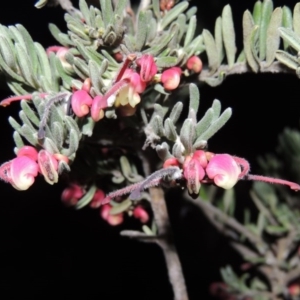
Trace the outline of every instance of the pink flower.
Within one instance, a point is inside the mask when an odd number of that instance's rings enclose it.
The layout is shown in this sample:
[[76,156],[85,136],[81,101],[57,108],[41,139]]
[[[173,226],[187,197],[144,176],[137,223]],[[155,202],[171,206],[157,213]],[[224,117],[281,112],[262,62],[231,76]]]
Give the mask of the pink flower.
[[66,71],[73,71],[73,69],[72,65],[68,63],[65,57],[66,54],[69,50],[69,48],[61,46],[51,46],[47,48],[46,52],[49,56],[51,52],[55,52],[57,57],[58,57],[63,67]]
[[241,172],[241,168],[234,159],[231,155],[225,154],[215,154],[210,160],[206,168],[206,173],[209,178],[213,180],[216,185],[225,189],[229,189],[233,187],[239,179],[239,176]]
[[144,54],[141,58],[137,59],[136,63],[140,68],[140,77],[143,82],[150,82],[154,76],[157,72],[157,67],[155,62],[153,56],[152,56],[148,54]]
[[205,174],[204,168],[202,166],[199,160],[197,154],[195,157],[187,156],[183,165],[183,175],[184,177],[187,181],[187,186],[189,194],[194,195],[198,195],[201,185],[201,180],[204,178]]
[[203,64],[202,63],[201,59],[200,58],[196,56],[194,56],[190,57],[187,61],[187,68],[190,70],[194,71],[196,73],[200,73],[202,69]]
[[149,215],[147,211],[141,206],[140,205],[136,207],[135,207],[133,211],[133,216],[138,219],[143,223],[147,223],[149,220]]
[[98,189],[95,193],[89,205],[90,205],[91,208],[99,208],[102,204],[102,203],[105,198],[105,193],[100,189]]
[[92,106],[91,109],[91,115],[92,119],[96,122],[100,120],[104,117],[104,108],[108,107],[107,106],[107,99],[100,95],[97,95],[93,100]]
[[66,205],[69,206],[75,206],[79,200],[80,199],[81,199],[84,193],[82,187],[76,184],[71,184],[71,185],[63,190],[61,197],[62,202]]
[[106,204],[102,206],[100,210],[100,214],[103,219],[107,221],[110,225],[114,226],[118,225],[122,223],[124,219],[123,217],[123,213],[115,214],[114,215],[110,214],[112,207],[110,204]]
[[37,161],[38,152],[37,151],[34,147],[30,146],[23,146],[23,147],[19,149],[17,153],[17,157],[20,157],[25,156],[30,158],[35,161]]
[[40,150],[38,154],[38,163],[40,171],[46,181],[47,182],[52,185],[57,182],[58,182],[58,175],[57,171],[58,167],[58,163],[54,156],[47,151],[45,150]]
[[172,166],[178,166],[180,165],[178,161],[175,157],[170,157],[172,158],[168,158],[165,162],[164,161],[163,168],[166,168]]
[[173,90],[177,88],[179,86],[180,82],[180,77],[182,72],[180,68],[178,67],[173,67],[163,71],[163,72],[161,76],[161,82],[162,82],[165,89],[168,90]]
[[10,167],[9,174],[10,180],[9,182],[13,185],[12,186],[18,190],[27,190],[34,182],[35,178],[38,174],[38,164],[32,159],[26,156],[20,156],[22,157],[17,157],[14,159],[10,161]]
[[88,114],[90,109],[88,108],[92,105],[93,101],[93,100],[86,90],[79,90],[75,92],[74,92],[72,96],[71,105],[72,105],[72,109],[76,116],[81,117],[82,117]]

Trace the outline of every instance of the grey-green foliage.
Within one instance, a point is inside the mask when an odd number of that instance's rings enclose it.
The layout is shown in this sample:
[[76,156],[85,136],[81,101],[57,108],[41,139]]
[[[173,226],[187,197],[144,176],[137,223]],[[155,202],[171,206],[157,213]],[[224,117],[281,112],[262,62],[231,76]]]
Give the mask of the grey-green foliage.
[[[201,36],[195,36],[196,24],[195,9],[187,10],[188,6],[188,1],[183,1],[176,5],[162,17],[159,8],[159,2],[156,0],[148,7],[139,10],[136,23],[135,25],[132,19],[124,10],[128,0],[118,1],[118,5],[113,9],[111,1],[100,1],[100,9],[90,6],[89,8],[84,0],[79,1],[80,14],[66,14],[66,20],[69,31],[63,34],[54,24],[50,24],[50,30],[54,37],[63,45],[70,48],[74,47],[78,49],[79,45],[84,46],[84,49],[91,49],[98,52],[98,58],[100,58],[100,64],[103,57],[103,47],[110,49],[109,54],[112,59],[111,54],[120,52],[124,55],[136,52],[147,53],[156,57],[158,67],[161,68],[177,65],[184,65],[187,59],[193,55],[199,55],[204,49],[203,40]],[[91,57],[85,57],[88,64]]]
[[[293,13],[287,6],[274,8],[272,0],[256,1],[252,12],[247,9],[243,15],[242,25],[243,29],[243,48],[239,55],[236,57],[235,34],[231,9],[229,5],[225,6],[222,13],[222,16],[217,19],[215,25],[214,36],[207,30],[203,30],[203,38],[209,66],[210,74],[202,79],[210,85],[214,86],[222,83],[226,75],[233,67],[237,67],[236,74],[243,64],[252,71],[256,73],[262,70],[267,70],[277,60],[291,69],[295,69],[298,76],[299,71],[298,52],[300,49],[300,27],[299,23],[300,15],[300,3],[296,4]],[[282,37],[284,49],[280,49],[280,39]],[[220,66],[225,63],[228,65],[225,68]]]
[[33,41],[29,34],[23,26],[19,24],[7,27],[0,25],[0,69],[7,78],[7,82],[9,86],[15,94],[26,94],[35,91],[39,91],[58,92],[59,77],[53,64],[50,62],[44,49],[40,44]]
[[[15,131],[13,135],[16,144],[15,153],[22,147],[25,145],[24,140],[28,142],[35,147],[39,148],[43,148],[52,154],[59,153],[68,157],[71,161],[74,160],[79,144],[82,135],[78,126],[72,117],[65,115],[66,99],[64,99],[58,103],[54,103],[50,107],[46,108],[47,101],[51,101],[51,94],[45,98],[41,97],[37,92],[33,96],[32,102],[28,102],[24,100],[21,101],[21,109],[19,113],[19,116],[22,122],[22,126],[12,117],[9,118],[9,122]],[[43,139],[39,139],[37,131],[38,132],[42,122],[41,120],[45,117],[45,109],[49,109],[47,113],[48,119],[44,129],[45,134]]]
[[[202,149],[206,147],[208,141],[216,132],[222,128],[229,119],[232,113],[231,108],[227,108],[221,115],[221,103],[217,100],[214,101],[212,106],[201,119],[197,121],[197,114],[199,106],[200,97],[198,89],[195,84],[190,84],[189,88],[190,102],[188,115],[180,129],[176,128],[179,119],[184,105],[180,102],[177,102],[170,112],[162,106],[158,104],[155,104],[154,111],[148,124],[146,125],[145,130],[147,138],[146,144],[156,148],[158,154],[162,160],[172,156],[176,157],[181,163],[184,159],[184,156],[190,154],[197,149]],[[172,147],[172,151],[168,152],[170,147]]]

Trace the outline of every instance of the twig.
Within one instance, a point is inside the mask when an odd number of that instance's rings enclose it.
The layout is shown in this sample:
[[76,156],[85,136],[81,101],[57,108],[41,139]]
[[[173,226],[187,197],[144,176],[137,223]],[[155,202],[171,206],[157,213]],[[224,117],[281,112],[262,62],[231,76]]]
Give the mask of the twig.
[[[220,221],[224,223],[224,225],[231,227],[242,235],[244,235],[250,242],[256,246],[260,254],[264,254],[269,246],[259,237],[261,236],[256,235],[250,231],[240,223],[236,220],[227,215],[220,210],[215,207],[210,203],[199,198],[195,199],[191,199],[189,196],[184,197],[190,202],[197,206],[207,215],[211,216],[212,213],[215,218],[210,218],[215,226],[220,230]],[[220,220],[216,220],[217,217]]]
[[167,209],[162,188],[158,187],[150,187],[151,204],[154,215],[155,220],[158,230],[160,236],[164,237],[163,239],[159,239],[158,243],[162,249],[164,254],[167,266],[169,278],[171,284],[173,289],[174,295],[174,300],[188,300],[188,296],[181,266],[175,245],[174,245],[172,233]]
[[[222,73],[222,72],[226,74],[226,76],[230,75],[248,73],[253,73],[252,69],[245,63],[235,63],[230,69],[228,65],[221,65],[218,69],[214,74],[211,74],[211,71],[207,69],[203,69],[201,73],[198,77],[200,81],[204,81],[205,79],[214,77],[218,77],[218,74]],[[270,66],[267,66],[266,62],[261,62],[260,65],[259,73],[289,73],[293,74],[296,72],[293,70],[288,68],[284,65],[278,61],[274,61]]]

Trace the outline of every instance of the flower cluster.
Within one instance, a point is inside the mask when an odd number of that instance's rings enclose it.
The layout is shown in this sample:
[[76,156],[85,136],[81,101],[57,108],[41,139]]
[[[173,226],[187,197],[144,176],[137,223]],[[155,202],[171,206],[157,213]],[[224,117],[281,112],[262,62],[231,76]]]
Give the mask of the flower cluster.
[[[107,203],[105,194],[103,190],[97,188],[92,195],[88,198],[86,196],[88,193],[84,187],[76,183],[72,183],[67,187],[63,190],[61,197],[62,202],[67,206],[72,207],[78,207],[78,204],[80,204],[80,201],[87,201],[90,208],[95,209],[100,208],[100,216],[111,225],[115,226],[123,223],[125,214],[131,217],[131,216],[137,219],[144,224],[148,222],[150,218],[148,213],[142,204],[134,205],[129,205],[125,210],[114,212],[113,208],[116,207],[111,204]],[[85,196],[87,199],[84,199]]]
[[192,154],[186,156],[184,161],[182,164],[174,157],[169,158],[164,162],[163,167],[168,168],[171,166],[175,166],[180,167],[183,171],[183,176],[186,181],[187,188],[190,195],[197,197],[202,183],[212,183],[221,188],[228,189],[232,188],[240,179],[255,180],[286,185],[287,185],[292,189],[297,191],[300,190],[300,186],[295,183],[279,179],[255,175],[248,174],[250,167],[248,162],[244,159],[226,154],[215,154],[211,152],[207,152],[202,150],[197,150]]
[[10,183],[13,187],[19,190],[27,190],[34,182],[36,177],[39,173],[43,175],[45,179],[49,184],[55,184],[58,180],[58,168],[59,160],[67,160],[67,158],[60,154],[54,155],[43,149],[38,152],[34,147],[28,146],[24,146],[17,152],[17,157],[1,165],[0,170],[0,178],[6,182]]

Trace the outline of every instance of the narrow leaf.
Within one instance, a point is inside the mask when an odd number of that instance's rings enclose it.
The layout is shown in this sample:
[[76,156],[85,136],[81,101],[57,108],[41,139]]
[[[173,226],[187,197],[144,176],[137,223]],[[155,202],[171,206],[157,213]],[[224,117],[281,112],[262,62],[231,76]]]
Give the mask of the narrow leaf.
[[189,106],[189,110],[193,109],[195,112],[196,113],[197,113],[199,108],[200,102],[200,95],[199,90],[196,85],[197,84],[191,83],[189,86],[189,93],[190,99]]
[[202,34],[203,36],[204,41],[206,49],[206,55],[207,53],[209,67],[211,71],[212,74],[217,70],[219,66],[219,62],[218,53],[214,39],[212,35],[209,31],[204,29]]
[[258,29],[258,28],[257,24],[255,27],[254,22],[254,21],[251,14],[248,10],[246,10],[243,15],[243,40],[245,55],[248,63],[251,68],[254,72],[258,72],[259,66],[254,56],[251,45],[254,43],[253,38]]
[[299,66],[299,64],[297,58],[290,54],[282,50],[278,50],[276,53],[276,59],[282,63],[283,64],[292,69],[297,70],[297,69]]
[[278,50],[280,43],[280,35],[278,29],[281,25],[282,21],[282,9],[278,7],[273,11],[269,25],[267,30],[266,55],[266,60],[267,66],[271,65],[271,64],[275,58],[276,51]]
[[183,1],[178,4],[174,6],[171,10],[167,12],[165,16],[162,18],[160,23],[159,30],[163,30],[166,27],[182,13],[188,8],[189,4],[187,1]]
[[293,15],[293,28],[295,33],[299,36],[300,34],[300,3],[297,3],[294,8]]
[[147,22],[146,13],[142,11],[139,12],[137,23],[137,30],[135,44],[135,50],[137,51],[141,51],[146,41],[147,33],[147,28],[148,24]]
[[184,47],[185,47],[190,44],[191,40],[192,41],[195,34],[197,22],[196,16],[192,16],[189,23],[186,33],[184,43]]
[[215,25],[215,29],[214,33],[215,37],[215,42],[218,54],[219,60],[219,64],[221,64],[223,60],[224,56],[223,35],[222,37],[222,18],[220,17],[219,16],[216,20]]
[[[282,22],[282,26],[286,28],[292,29],[293,27],[293,16],[290,8],[286,6],[284,6],[283,9]],[[288,48],[289,44],[285,41],[283,41],[284,46],[284,50],[286,50]]]
[[279,27],[279,32],[282,38],[290,44],[296,51],[300,51],[300,37],[296,34],[290,29],[281,27],[280,29]]
[[222,15],[222,26],[223,38],[226,54],[227,59],[229,67],[232,67],[234,63],[235,59],[236,50],[235,39],[235,33],[233,20],[232,15],[232,11],[230,5],[226,5],[223,10]]
[[273,9],[273,4],[272,0],[264,0],[263,4],[262,5],[262,15],[259,30],[259,56],[260,60],[264,60],[266,56],[266,52],[267,34],[267,30],[271,17]]

